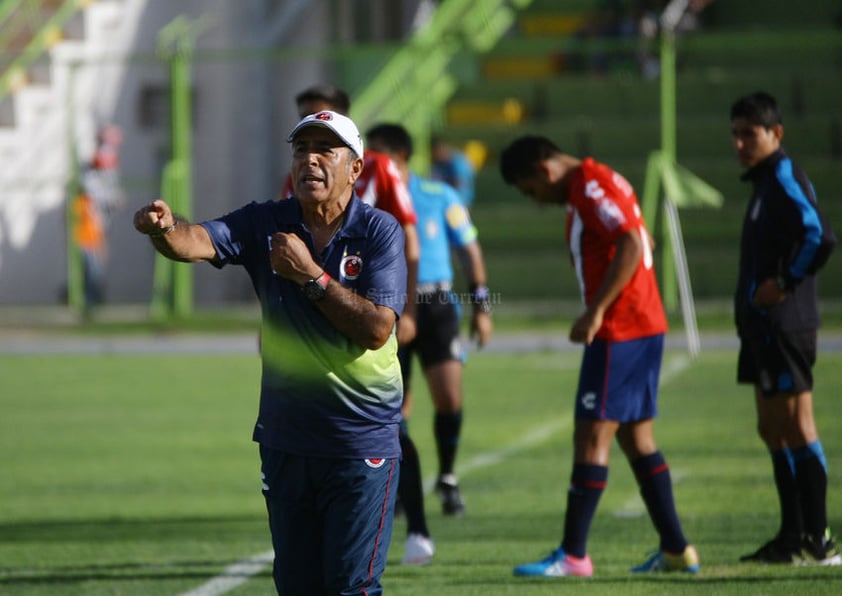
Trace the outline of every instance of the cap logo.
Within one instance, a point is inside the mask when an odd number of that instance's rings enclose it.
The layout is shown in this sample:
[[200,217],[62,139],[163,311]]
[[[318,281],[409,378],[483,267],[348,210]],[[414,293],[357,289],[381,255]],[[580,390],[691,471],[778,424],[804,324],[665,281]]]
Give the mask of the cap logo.
[[308,126],[321,126],[327,128],[333,132],[343,143],[349,147],[358,158],[362,157],[364,153],[364,148],[362,138],[356,126],[351,119],[346,116],[327,110],[323,110],[309,115],[302,119],[292,130],[287,139],[288,142],[293,142],[295,137],[299,131]]

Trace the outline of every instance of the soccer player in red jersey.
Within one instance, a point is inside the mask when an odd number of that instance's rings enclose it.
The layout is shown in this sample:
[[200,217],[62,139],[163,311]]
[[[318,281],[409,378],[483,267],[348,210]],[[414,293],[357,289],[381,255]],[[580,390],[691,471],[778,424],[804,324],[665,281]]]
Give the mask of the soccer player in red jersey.
[[653,421],[657,414],[657,389],[667,323],[656,281],[651,250],[652,243],[633,188],[623,176],[591,158],[580,159],[562,152],[551,140],[540,136],[524,136],[511,143],[501,154],[500,168],[503,179],[539,204],[556,204],[567,208],[566,236],[573,266],[577,274],[585,309],[571,327],[570,341],[585,344],[575,404],[574,459],[568,496],[563,539],[559,547],[543,560],[517,566],[513,573],[520,576],[592,576],[593,566],[586,547],[590,525],[607,482],[610,447],[616,437],[637,478],[641,494],[660,539],[658,551],[640,565],[632,568],[633,572],[679,571],[696,572],[700,566],[697,551],[685,538],[675,507],[669,468],[653,437]]

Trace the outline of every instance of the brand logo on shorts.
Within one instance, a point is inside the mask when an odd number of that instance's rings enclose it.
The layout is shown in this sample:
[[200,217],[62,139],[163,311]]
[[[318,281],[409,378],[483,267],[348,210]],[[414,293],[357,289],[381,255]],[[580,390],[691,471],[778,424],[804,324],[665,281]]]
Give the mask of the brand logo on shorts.
[[581,397],[582,406],[588,410],[593,410],[596,405],[596,394],[593,392],[588,392]]
[[771,377],[770,372],[764,369],[759,372],[759,380],[762,390],[769,392],[774,389],[774,384]]
[[386,462],[386,458],[368,458],[364,460],[366,465],[371,468],[376,469],[382,467]]

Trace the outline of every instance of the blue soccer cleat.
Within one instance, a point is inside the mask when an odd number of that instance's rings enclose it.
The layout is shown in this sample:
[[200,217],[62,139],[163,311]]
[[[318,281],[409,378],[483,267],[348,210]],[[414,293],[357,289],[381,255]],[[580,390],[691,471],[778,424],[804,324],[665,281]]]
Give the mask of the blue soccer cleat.
[[573,576],[589,577],[593,575],[593,567],[591,559],[588,555],[582,558],[571,556],[560,547],[543,560],[532,563],[523,564],[514,568],[514,576],[560,577]]

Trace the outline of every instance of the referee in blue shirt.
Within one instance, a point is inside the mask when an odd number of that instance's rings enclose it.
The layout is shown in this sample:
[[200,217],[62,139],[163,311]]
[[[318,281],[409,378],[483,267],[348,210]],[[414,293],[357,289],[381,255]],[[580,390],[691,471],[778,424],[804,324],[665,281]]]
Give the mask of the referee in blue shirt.
[[[462,515],[465,509],[454,468],[461,430],[463,409],[462,376],[465,354],[460,339],[459,326],[462,302],[468,303],[471,309],[470,332],[480,347],[485,345],[492,333],[491,305],[492,299],[486,284],[486,271],[476,229],[457,193],[449,185],[411,173],[408,164],[413,152],[412,138],[401,125],[385,123],[368,130],[366,137],[371,149],[384,153],[393,159],[407,184],[416,213],[420,250],[417,296],[417,335],[413,341],[400,349],[404,383],[408,390],[413,354],[418,355],[435,407],[434,430],[438,453],[439,472],[436,486],[445,515]],[[459,296],[453,292],[452,250],[459,256],[470,290],[467,295]],[[408,415],[409,392],[404,397],[404,414]]]

